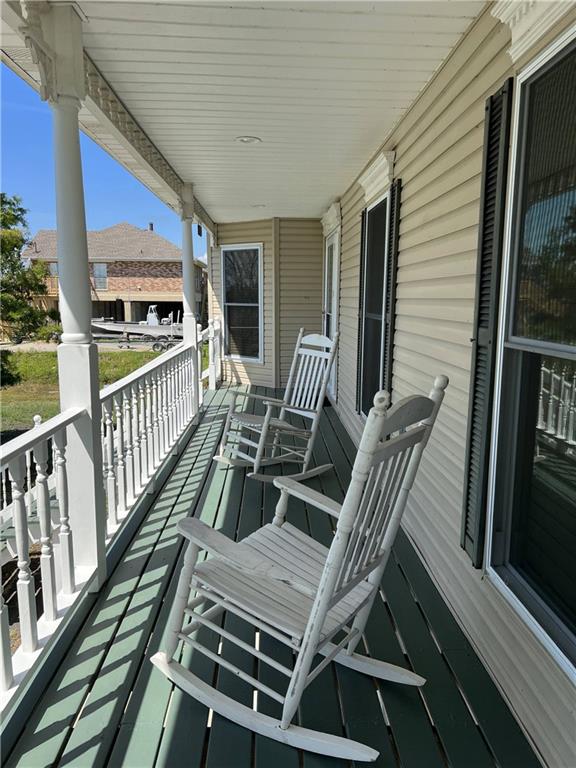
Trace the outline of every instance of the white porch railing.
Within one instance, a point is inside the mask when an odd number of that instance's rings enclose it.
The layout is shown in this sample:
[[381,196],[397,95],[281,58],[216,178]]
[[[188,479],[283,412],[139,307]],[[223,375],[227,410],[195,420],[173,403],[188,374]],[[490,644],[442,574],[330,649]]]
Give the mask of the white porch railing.
[[[15,605],[0,604],[1,628],[0,686],[2,707],[8,702],[92,574],[90,569],[75,567],[73,539],[84,532],[74,531],[69,518],[67,460],[67,430],[87,413],[82,409],[70,409],[3,445],[0,452],[2,561],[4,566],[15,567]],[[205,379],[213,389],[221,378],[221,333],[219,323],[212,323],[203,331],[197,330],[196,344],[181,344],[99,392],[102,411],[101,434],[103,459],[101,471],[106,501],[107,525],[107,547],[111,545],[116,533],[198,412],[202,402]],[[208,342],[209,366],[202,372],[202,345]],[[34,575],[32,562],[40,560],[39,574]],[[37,616],[40,595],[43,613]],[[19,623],[9,622],[9,612]]]
[[553,440],[556,446],[564,450],[571,451],[576,450],[576,370],[570,369],[566,366],[557,366],[543,363],[540,372],[540,388],[538,418],[537,428],[543,436]]

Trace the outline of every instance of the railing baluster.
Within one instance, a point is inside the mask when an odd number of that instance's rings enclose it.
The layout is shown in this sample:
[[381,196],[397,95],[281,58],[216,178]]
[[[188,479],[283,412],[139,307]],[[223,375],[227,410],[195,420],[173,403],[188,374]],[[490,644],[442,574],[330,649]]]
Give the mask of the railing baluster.
[[146,375],[145,380],[146,410],[147,447],[147,457],[148,477],[151,477],[154,473],[155,466],[154,455],[154,440],[153,423],[152,400],[152,396],[151,377]]
[[134,383],[130,388],[131,398],[132,440],[133,447],[134,489],[134,498],[137,498],[138,493],[142,485],[141,456],[140,433],[140,424],[138,412],[138,384]]
[[9,627],[8,609],[4,602],[2,594],[0,589],[0,651],[1,655],[0,660],[0,690],[7,691],[12,687],[13,679],[13,673],[10,644]]
[[37,619],[34,581],[31,573],[28,537],[28,529],[24,486],[26,474],[26,461],[24,456],[20,456],[9,462],[13,502],[13,515],[18,561],[18,570],[17,593],[20,622],[20,629],[22,648],[25,652],[33,652],[37,646]]
[[43,440],[33,448],[36,472],[36,488],[37,510],[40,526],[41,555],[40,559],[42,590],[44,609],[44,614],[48,620],[52,621],[56,620],[58,612],[57,605],[54,555],[52,541],[52,528],[50,504],[50,495],[48,487],[48,447],[47,440]]
[[155,468],[160,464],[160,449],[159,416],[159,410],[158,374],[155,371],[152,375],[152,428],[153,436],[152,440],[153,448],[153,462]]
[[192,400],[193,396],[192,387],[192,381],[190,369],[190,365],[191,355],[189,349],[185,354],[183,359],[184,361],[183,365],[184,369],[185,389],[185,420],[187,426],[192,418]]
[[177,360],[177,405],[178,427],[177,431],[179,436],[181,434],[185,426],[184,401],[184,392],[183,369],[183,358],[181,354]]
[[73,549],[72,533],[69,522],[68,485],[66,459],[65,453],[67,440],[66,429],[64,428],[54,434],[56,485],[60,519],[59,538],[61,562],[62,592],[66,594],[72,594],[75,590],[75,583]]
[[215,358],[214,321],[211,319],[208,324],[208,340],[209,362],[209,372],[208,383],[209,389],[214,390],[216,387],[216,365]]
[[132,423],[131,402],[131,392],[129,387],[122,391],[121,395],[123,403],[124,414],[125,452],[126,474],[126,483],[127,505],[131,505],[135,499],[136,495],[135,490],[135,478],[134,455]]
[[105,436],[105,458],[106,468],[105,472],[106,478],[106,490],[108,519],[111,525],[118,525],[116,501],[116,484],[114,460],[114,434],[112,412],[112,400],[107,400],[103,405],[103,413]]
[[177,427],[176,431],[178,435],[182,434],[182,430],[184,429],[184,384],[182,364],[182,355],[179,355],[176,364],[176,386],[178,391],[176,399],[177,407],[176,415]]
[[126,467],[125,458],[124,429],[122,399],[122,392],[113,397],[113,404],[116,422],[116,438],[115,442],[116,464],[117,496],[117,511],[119,515],[125,513],[127,509]]
[[202,375],[203,371],[202,363],[203,341],[202,332],[200,326],[197,326],[198,332],[197,350],[198,388],[198,408],[199,410],[203,403],[203,389],[204,391]]
[[167,420],[168,427],[167,432],[167,452],[171,449],[174,433],[174,410],[173,387],[173,364],[171,360],[167,365],[167,387],[166,391],[167,397],[168,417]]
[[173,360],[171,368],[172,373],[171,376],[171,386],[172,408],[172,422],[173,426],[172,437],[172,445],[175,443],[178,436],[179,429],[178,418],[178,396],[177,373],[178,365],[177,360]]
[[146,403],[144,382],[139,379],[138,384],[139,414],[140,448],[141,454],[141,486],[145,487],[148,477],[148,459],[147,438],[146,415]]
[[167,428],[166,419],[167,414],[166,403],[166,374],[165,365],[163,365],[158,373],[158,399],[159,421],[159,455],[162,460],[166,454],[166,447],[167,443],[166,438],[166,432]]

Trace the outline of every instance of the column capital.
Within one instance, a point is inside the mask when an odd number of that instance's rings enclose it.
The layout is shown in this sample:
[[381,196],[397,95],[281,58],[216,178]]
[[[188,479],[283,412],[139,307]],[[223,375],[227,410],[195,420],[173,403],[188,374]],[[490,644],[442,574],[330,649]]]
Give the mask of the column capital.
[[194,203],[193,184],[188,182],[182,184],[182,187],[180,199],[180,215],[182,220],[194,220]]
[[72,97],[81,102],[85,97],[84,57],[83,52],[81,18],[71,5],[54,6],[42,0],[23,0],[24,22],[20,29],[24,37],[26,46],[30,49],[33,61],[37,64],[40,76],[40,95],[43,100],[57,102],[64,97]]

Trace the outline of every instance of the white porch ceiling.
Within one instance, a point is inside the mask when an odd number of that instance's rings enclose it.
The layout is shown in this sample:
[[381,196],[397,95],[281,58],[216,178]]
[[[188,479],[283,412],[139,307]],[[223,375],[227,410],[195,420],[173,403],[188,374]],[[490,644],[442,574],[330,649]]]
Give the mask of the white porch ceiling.
[[[482,9],[485,3],[457,0],[438,2],[281,2],[237,3],[100,2],[81,0],[75,4],[86,17],[83,26],[85,49],[130,112],[183,180],[193,182],[197,197],[215,221],[247,220],[275,216],[321,216],[332,201],[352,182]],[[243,145],[234,141],[241,134],[261,137],[261,144]]]

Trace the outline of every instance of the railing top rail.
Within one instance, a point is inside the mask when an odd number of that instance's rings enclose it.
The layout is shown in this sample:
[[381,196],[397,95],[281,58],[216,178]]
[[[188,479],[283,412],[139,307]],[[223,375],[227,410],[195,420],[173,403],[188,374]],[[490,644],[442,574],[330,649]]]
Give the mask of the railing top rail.
[[32,428],[21,435],[7,442],[0,447],[0,467],[5,467],[8,463],[32,448],[39,443],[49,438],[81,417],[87,412],[82,408],[71,408],[54,416],[36,427]]
[[182,343],[162,354],[153,360],[140,367],[125,377],[103,388],[100,392],[100,402],[104,402],[120,392],[126,387],[137,382],[144,376],[154,371],[163,364],[176,357],[186,350],[193,348],[191,344],[186,344]]

